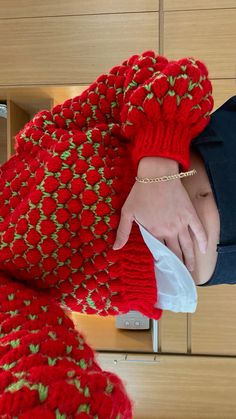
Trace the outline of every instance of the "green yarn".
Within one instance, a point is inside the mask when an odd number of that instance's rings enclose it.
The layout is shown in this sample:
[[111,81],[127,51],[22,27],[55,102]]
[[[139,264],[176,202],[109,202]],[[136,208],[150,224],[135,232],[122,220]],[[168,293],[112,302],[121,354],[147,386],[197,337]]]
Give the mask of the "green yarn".
[[87,365],[84,359],[81,359],[78,363],[81,368],[85,370],[86,368],[87,370]]
[[148,99],[152,99],[154,96],[154,94],[152,92],[150,93],[145,97]]
[[78,413],[82,412],[89,413],[90,409],[90,406],[87,404],[81,404],[78,409],[77,412]]
[[10,368],[14,368],[16,366],[17,362],[14,362],[10,364],[5,364],[2,366],[1,367],[2,369],[6,371],[12,369]]
[[58,408],[55,413],[56,413],[56,419],[66,419],[66,415],[65,414],[61,414]]
[[49,336],[54,340],[58,339],[57,338],[57,336],[55,332],[50,331],[49,333],[48,331],[48,336]]
[[20,339],[18,339],[10,341],[10,346],[11,344],[12,348],[14,348],[18,347],[20,343]]
[[30,344],[29,347],[30,351],[35,354],[36,353],[40,352],[39,351],[40,345],[39,344],[35,345],[34,344]]
[[152,88],[152,83],[148,83],[150,84],[145,84],[144,86],[145,90],[148,90],[146,91],[151,92]]
[[105,392],[109,394],[110,393],[111,393],[114,387],[112,383],[110,382],[109,381],[105,390]]
[[74,379],[76,380],[73,380],[73,382],[75,386],[78,390],[81,390],[81,384],[79,380],[78,379]]
[[30,314],[29,313],[28,317],[30,320],[34,320],[38,318],[38,317],[35,313],[34,315]]
[[54,358],[48,357],[48,365],[52,366],[56,365],[57,359],[58,358]]
[[66,347],[66,353],[67,355],[70,354],[73,348],[71,344],[70,347],[68,344]]
[[88,386],[87,385],[84,389],[84,394],[86,397],[90,397],[91,396],[90,391]]
[[9,294],[8,296],[8,300],[11,301],[15,298],[15,294],[11,293],[13,294]]
[[17,310],[13,310],[15,311],[10,311],[7,313],[11,314],[12,317],[18,314],[20,312]]
[[41,383],[39,383],[38,389],[40,402],[42,403],[43,402],[47,399],[48,395],[48,386],[45,386]]

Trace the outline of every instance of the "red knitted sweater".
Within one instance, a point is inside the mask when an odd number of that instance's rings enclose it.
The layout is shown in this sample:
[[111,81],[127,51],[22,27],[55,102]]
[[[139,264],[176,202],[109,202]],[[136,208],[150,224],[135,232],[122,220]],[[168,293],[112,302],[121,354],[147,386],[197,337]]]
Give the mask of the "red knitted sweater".
[[[152,257],[143,240],[138,228],[134,225],[128,242],[122,250],[112,251],[121,208],[133,184],[139,160],[145,156],[162,156],[177,160],[184,169],[188,169],[190,141],[206,127],[213,103],[207,69],[203,63],[192,58],[170,61],[149,51],[132,57],[106,74],[101,76],[81,96],[71,99],[49,111],[39,112],[16,137],[16,154],[1,167],[0,192],[0,282],[1,355],[0,364],[0,414],[10,414],[2,417],[95,418],[131,418],[131,407],[120,381],[110,374],[103,374],[82,342],[57,305],[85,313],[102,315],[123,313],[132,310],[137,310],[150,317],[158,319],[162,311],[153,307],[158,297]],[[51,377],[47,365],[57,366]],[[68,394],[73,403],[66,402]],[[96,398],[92,393],[96,387]],[[82,361],[80,351],[84,351]],[[64,390],[69,385],[68,393]]]

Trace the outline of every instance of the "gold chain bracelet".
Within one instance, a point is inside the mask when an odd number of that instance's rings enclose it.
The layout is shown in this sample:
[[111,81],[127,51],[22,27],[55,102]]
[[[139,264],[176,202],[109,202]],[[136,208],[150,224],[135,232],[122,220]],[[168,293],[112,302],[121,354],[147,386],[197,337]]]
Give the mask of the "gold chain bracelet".
[[198,172],[194,169],[187,172],[182,172],[177,174],[171,175],[167,175],[160,177],[153,178],[149,178],[145,177],[146,178],[135,177],[135,179],[137,182],[144,183],[163,182],[179,178],[195,175]]

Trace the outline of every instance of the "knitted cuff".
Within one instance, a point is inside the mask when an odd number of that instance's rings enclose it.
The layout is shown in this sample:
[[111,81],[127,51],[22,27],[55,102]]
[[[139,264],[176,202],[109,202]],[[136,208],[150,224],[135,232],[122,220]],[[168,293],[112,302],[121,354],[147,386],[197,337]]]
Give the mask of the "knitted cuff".
[[153,257],[145,243],[140,232],[139,228],[134,221],[129,239],[125,246],[121,250],[121,261],[120,268],[121,266],[122,291],[121,291],[123,307],[119,307],[126,312],[132,310],[138,311],[150,318],[159,319],[162,314],[162,310],[154,307],[158,299],[158,291],[157,291]]
[[134,140],[135,145],[132,151],[131,151],[134,164],[137,172],[138,165],[141,158],[155,156],[169,158],[178,161],[182,166],[183,170],[188,170],[189,166],[189,145],[191,141],[191,133],[190,129],[181,123],[174,121],[166,121],[160,120],[155,126],[149,123],[143,128],[140,127]]

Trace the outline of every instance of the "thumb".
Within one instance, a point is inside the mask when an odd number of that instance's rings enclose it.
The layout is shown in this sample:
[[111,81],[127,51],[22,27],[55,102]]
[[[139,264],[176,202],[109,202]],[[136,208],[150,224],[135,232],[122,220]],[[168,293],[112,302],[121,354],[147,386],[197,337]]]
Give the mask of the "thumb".
[[126,213],[125,214],[121,212],[121,216],[119,225],[117,231],[115,242],[113,245],[113,250],[117,250],[121,248],[125,245],[128,240],[132,227],[133,220],[133,216]]

